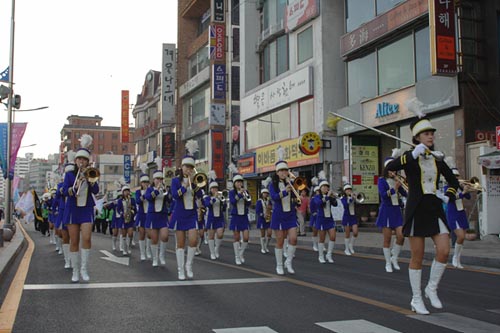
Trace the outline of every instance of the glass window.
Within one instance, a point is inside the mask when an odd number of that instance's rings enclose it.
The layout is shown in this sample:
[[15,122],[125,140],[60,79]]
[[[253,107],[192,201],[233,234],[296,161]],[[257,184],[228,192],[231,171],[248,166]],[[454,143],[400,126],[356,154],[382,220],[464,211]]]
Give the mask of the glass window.
[[379,95],[410,85],[414,83],[414,63],[413,40],[412,35],[407,36],[378,50],[379,90]]
[[206,133],[199,136],[191,138],[198,142],[199,150],[194,154],[195,159],[200,160],[206,160],[207,158],[207,135]]
[[368,22],[370,20],[375,17],[375,0],[347,0],[346,20],[347,22],[347,33],[354,30],[364,23]]
[[307,132],[314,132],[314,99],[310,98],[299,103],[299,114],[300,120],[299,124],[300,128],[300,135]]
[[283,140],[290,138],[290,110],[288,107],[274,112],[246,122],[245,125],[247,145],[247,149],[251,149],[260,146]]
[[415,44],[416,78],[417,82],[430,76],[431,76],[430,59],[430,50],[429,31],[429,27],[424,28],[415,32]]
[[313,58],[313,30],[311,26],[297,35],[297,59],[298,65],[309,59]]
[[191,100],[192,106],[192,123],[195,123],[204,119],[205,117],[205,96],[204,91],[201,91],[193,96]]
[[288,35],[283,35],[277,39],[276,53],[277,63],[277,70],[276,75],[280,75],[288,70]]
[[361,58],[348,62],[347,66],[348,78],[348,97],[349,105],[357,103],[363,99],[373,97],[377,95],[376,76],[376,57],[374,52]]
[[262,83],[267,81],[287,71],[289,67],[288,35],[282,35],[275,40],[269,43],[264,49],[262,53],[261,57],[262,67],[261,65],[262,74],[261,72]]
[[276,23],[280,26],[282,27],[284,24],[284,20],[287,2],[287,0],[277,0],[276,9]]
[[189,62],[189,78],[191,78],[195,76],[210,64],[209,53],[209,46],[205,46],[201,48],[194,54],[194,55],[190,57]]
[[264,49],[261,57],[262,59],[262,75],[261,73],[262,82],[267,82],[270,78],[270,47],[268,44]]
[[118,133],[112,133],[112,139],[118,139]]
[[232,51],[233,61],[239,61],[240,57],[240,41],[239,28],[233,28],[232,35]]
[[198,27],[197,35],[199,36],[200,35],[209,27],[210,22],[211,12],[209,8],[202,16],[200,19]]
[[377,11],[376,15],[380,15],[391,9],[401,2],[403,1],[401,0],[376,0],[376,5]]
[[231,23],[234,25],[239,25],[240,20],[239,17],[239,11],[240,7],[239,0],[232,0],[231,19]]
[[240,98],[240,67],[238,66],[232,66],[231,69],[231,99],[234,100],[239,100]]
[[184,126],[188,126],[192,124],[203,120],[208,117],[210,96],[210,89],[206,88],[199,90],[188,98],[184,100],[182,108],[183,108],[183,120]]

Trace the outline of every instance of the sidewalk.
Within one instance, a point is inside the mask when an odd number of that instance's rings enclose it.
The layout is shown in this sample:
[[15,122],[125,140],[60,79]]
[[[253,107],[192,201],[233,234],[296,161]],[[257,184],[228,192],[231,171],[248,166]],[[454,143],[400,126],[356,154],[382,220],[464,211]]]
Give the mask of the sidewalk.
[[[489,235],[480,240],[469,241],[465,240],[461,259],[461,263],[465,266],[478,266],[495,268],[500,269],[500,238],[494,235]],[[359,228],[359,234],[355,242],[354,247],[357,253],[383,256],[382,248],[383,238],[382,233],[375,229],[371,228]],[[431,238],[426,238],[424,259],[431,261],[434,256],[434,245]],[[307,236],[298,237],[298,246],[310,249],[312,250],[312,232],[307,232]],[[250,242],[260,246],[260,230],[255,229],[255,225],[252,225],[253,229],[250,230]],[[337,232],[335,247],[335,251],[344,251],[344,232]],[[405,242],[400,254],[401,258],[410,258],[410,253],[409,242],[405,238]],[[233,232],[226,228],[224,238],[227,239],[232,239]],[[451,264],[451,258],[453,253],[453,249],[451,249],[449,259]]]
[[[12,241],[4,241],[3,246],[4,247],[0,247],[0,284],[4,277],[4,275],[8,270],[10,266],[14,261],[18,255],[22,252],[23,245],[25,240],[22,232],[18,227],[11,240]],[[3,228],[3,221],[0,221],[0,228]]]

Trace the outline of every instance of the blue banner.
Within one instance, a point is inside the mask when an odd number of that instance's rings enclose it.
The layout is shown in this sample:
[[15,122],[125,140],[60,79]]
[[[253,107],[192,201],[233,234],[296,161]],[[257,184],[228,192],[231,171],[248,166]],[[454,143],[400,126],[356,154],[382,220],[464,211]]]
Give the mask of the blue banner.
[[216,99],[225,100],[226,96],[226,66],[223,64],[213,64],[212,80],[213,84],[212,89],[212,99]]
[[0,81],[5,82],[9,82],[9,67],[7,67],[4,71],[0,73]]
[[0,165],[2,169],[4,178],[8,177],[7,176],[7,169],[8,171],[7,164],[7,146],[8,148],[7,141],[8,131],[7,124],[5,123],[0,123]]
[[131,158],[130,154],[125,154],[124,157],[124,178],[126,183],[129,184],[130,184],[131,178]]

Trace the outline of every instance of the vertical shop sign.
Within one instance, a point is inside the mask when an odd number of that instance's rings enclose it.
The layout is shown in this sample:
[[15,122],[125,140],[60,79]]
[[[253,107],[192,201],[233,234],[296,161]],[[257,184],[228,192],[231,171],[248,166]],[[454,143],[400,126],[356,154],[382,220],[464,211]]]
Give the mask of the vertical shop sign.
[[176,57],[175,44],[163,44],[163,49],[162,62],[163,66],[161,74],[161,78],[162,82],[161,84],[162,98],[162,123],[175,123],[175,100],[174,92],[175,94],[176,74]]
[[218,178],[224,178],[224,135],[222,131],[212,131],[212,169],[215,171]]
[[122,90],[121,93],[121,101],[122,99],[121,108],[121,142],[124,143],[128,143],[129,141],[129,91],[127,90]]
[[212,68],[212,84],[213,82],[212,91],[212,99],[225,100],[226,96],[226,66],[223,64],[214,64]]
[[431,71],[433,75],[455,75],[457,71],[456,59],[455,26],[455,8],[453,0],[430,0],[429,12],[431,53]]

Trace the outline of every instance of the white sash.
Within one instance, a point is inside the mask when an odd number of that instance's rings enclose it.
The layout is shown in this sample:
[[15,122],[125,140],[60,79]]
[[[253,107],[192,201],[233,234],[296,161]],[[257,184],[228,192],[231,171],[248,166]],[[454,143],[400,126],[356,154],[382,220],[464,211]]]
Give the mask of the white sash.
[[331,204],[328,196],[324,195],[323,198],[323,202],[324,200],[325,204],[323,208],[324,213],[324,217],[328,218],[331,217]]
[[[281,198],[282,208],[283,206],[283,212],[290,212],[291,210],[291,195],[289,194],[285,197]],[[284,191],[286,189],[286,185],[282,182],[280,180],[279,185],[280,192]]]
[[350,197],[351,200],[351,198],[353,199],[350,203],[348,198],[348,202],[349,214],[350,215],[352,216],[355,215],[355,205],[354,207],[355,203],[354,198]]
[[164,195],[164,194],[161,190],[158,195],[155,197],[154,202],[154,208],[155,212],[161,212],[163,207]]
[[[391,202],[393,206],[397,206],[399,205],[398,194],[396,191],[393,195],[391,192]],[[390,188],[391,189],[395,189],[395,180],[391,178],[387,179],[387,181]]]
[[463,211],[464,209],[463,203],[463,199],[460,199],[458,194],[463,192],[460,190],[459,190],[456,197],[455,204],[458,212],[459,211]]
[[187,178],[184,178],[182,183],[187,189],[185,193],[183,195],[183,199],[184,207],[186,210],[190,210],[194,209],[194,194],[193,190],[189,185]]
[[237,191],[235,195],[237,199],[236,208],[237,206],[237,214],[240,215],[244,215],[245,213],[245,203],[244,198],[239,198],[238,193]]
[[[142,204],[143,206],[144,212],[147,212],[148,206],[148,201],[146,200],[142,200]],[[147,190],[141,190],[140,194],[142,195],[140,196],[144,198],[144,195],[146,191]]]
[[213,208],[213,213],[214,217],[219,217],[221,216],[220,212],[221,208],[221,203],[219,199],[217,197],[215,203],[214,202],[212,206]]
[[87,202],[88,192],[88,185],[87,181],[83,181],[80,185],[78,194],[76,197],[76,203],[78,207],[85,207]]

